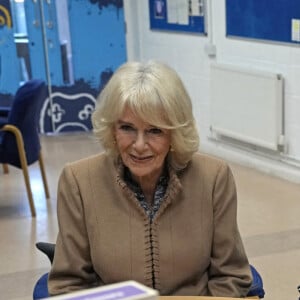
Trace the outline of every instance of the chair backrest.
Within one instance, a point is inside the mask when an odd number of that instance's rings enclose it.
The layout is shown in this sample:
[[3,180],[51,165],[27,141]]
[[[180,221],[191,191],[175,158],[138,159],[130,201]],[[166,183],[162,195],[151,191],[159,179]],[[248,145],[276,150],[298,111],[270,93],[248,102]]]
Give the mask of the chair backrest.
[[[34,79],[27,82],[19,88],[14,98],[11,109],[8,116],[8,123],[17,127],[22,133],[28,166],[38,160],[39,153],[41,148],[40,143],[38,129],[40,110],[46,94],[45,81]],[[5,153],[6,161],[10,164],[20,168],[20,162],[17,150],[16,140],[10,132],[5,132],[2,141],[3,153]]]

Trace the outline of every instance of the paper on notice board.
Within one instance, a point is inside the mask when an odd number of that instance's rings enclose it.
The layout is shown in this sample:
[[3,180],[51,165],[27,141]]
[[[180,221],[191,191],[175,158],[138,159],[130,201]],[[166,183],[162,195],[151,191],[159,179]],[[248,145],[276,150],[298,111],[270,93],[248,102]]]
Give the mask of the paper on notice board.
[[292,38],[291,36],[292,41],[296,41],[300,42],[300,19],[292,19],[292,28],[291,33],[292,31]]
[[161,0],[155,0],[154,5],[154,17],[157,19],[163,19],[165,15],[165,3]]
[[188,0],[168,0],[167,3],[168,19],[168,23],[173,23],[183,25],[188,25],[189,23],[189,11]]
[[191,16],[203,16],[204,14],[204,1],[202,0],[190,0],[189,4],[190,6],[189,11]]

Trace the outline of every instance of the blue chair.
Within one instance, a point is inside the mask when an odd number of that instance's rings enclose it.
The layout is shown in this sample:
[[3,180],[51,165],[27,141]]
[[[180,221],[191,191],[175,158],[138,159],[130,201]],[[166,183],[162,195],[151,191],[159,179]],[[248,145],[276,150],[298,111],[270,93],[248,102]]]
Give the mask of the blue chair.
[[[249,293],[248,293],[247,297],[260,298],[260,299],[264,298],[265,292],[263,286],[263,282],[261,277],[257,270],[251,264],[250,266],[252,274],[253,280]],[[48,273],[44,273],[38,280],[34,287],[33,294],[33,298],[34,300],[46,298],[51,296],[48,293],[48,288],[47,284],[48,278]],[[36,247],[45,254],[46,254],[52,264],[54,256],[55,248],[55,244],[51,243],[48,243],[40,242],[36,244]]]
[[[47,284],[48,280],[48,273],[44,273],[38,280],[34,287],[33,294],[33,298],[34,300],[46,298],[50,296],[48,292],[48,288]],[[51,264],[52,264],[54,256],[55,248],[55,244],[51,243],[38,242],[40,243],[36,243],[36,247],[42,252],[46,254],[49,259]]]
[[32,216],[36,216],[36,212],[31,189],[28,168],[28,166],[38,161],[40,167],[46,198],[49,198],[49,193],[45,170],[41,150],[39,135],[38,131],[39,117],[42,104],[45,98],[46,88],[44,81],[40,80],[30,80],[19,88],[14,98],[11,109],[9,111],[7,117],[4,116],[0,117],[0,162],[3,166],[4,173],[9,173],[8,164],[23,170],[24,178]]
[[265,292],[263,288],[263,282],[262,278],[259,273],[253,265],[250,265],[252,275],[253,279],[251,287],[249,292],[248,293],[247,297],[253,297],[255,296],[260,298],[260,299],[264,298]]

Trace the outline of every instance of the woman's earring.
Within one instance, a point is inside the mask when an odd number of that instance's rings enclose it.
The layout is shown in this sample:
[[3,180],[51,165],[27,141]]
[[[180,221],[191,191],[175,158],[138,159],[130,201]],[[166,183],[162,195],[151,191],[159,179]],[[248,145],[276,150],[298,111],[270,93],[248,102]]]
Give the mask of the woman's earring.
[[174,150],[172,146],[170,146],[170,152],[174,152]]

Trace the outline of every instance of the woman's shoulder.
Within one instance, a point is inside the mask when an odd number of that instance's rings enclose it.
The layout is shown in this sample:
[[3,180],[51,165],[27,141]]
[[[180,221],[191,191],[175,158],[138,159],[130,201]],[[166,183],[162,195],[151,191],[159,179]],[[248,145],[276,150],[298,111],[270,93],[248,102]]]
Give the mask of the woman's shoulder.
[[75,172],[81,172],[85,170],[89,170],[89,172],[95,170],[101,170],[109,168],[113,166],[112,158],[110,158],[107,154],[103,152],[103,153],[96,154],[68,163],[65,166],[65,168],[70,168]]
[[219,158],[204,153],[200,153],[196,152],[193,156],[191,160],[187,166],[182,172],[178,173],[179,178],[184,182],[189,182],[190,185],[192,181],[193,182],[197,182],[198,185],[200,182],[207,187],[213,187],[217,179],[222,180],[222,178],[226,179],[232,173],[229,166],[227,162]]
[[67,164],[73,166],[79,165],[83,165],[88,164],[91,162],[97,162],[103,160],[107,155],[103,152],[101,152],[99,153],[85,157],[82,158],[69,163]]
[[228,165],[227,162],[222,159],[205,153],[199,152],[198,152],[194,154],[191,161],[192,163],[201,165],[206,164],[204,165],[210,166],[208,165],[219,167]]
[[207,175],[208,173],[217,174],[220,170],[225,169],[229,169],[227,162],[221,159],[208,154],[198,152],[193,155],[193,156],[188,167],[188,169],[193,170],[198,173],[199,172],[205,172]]

